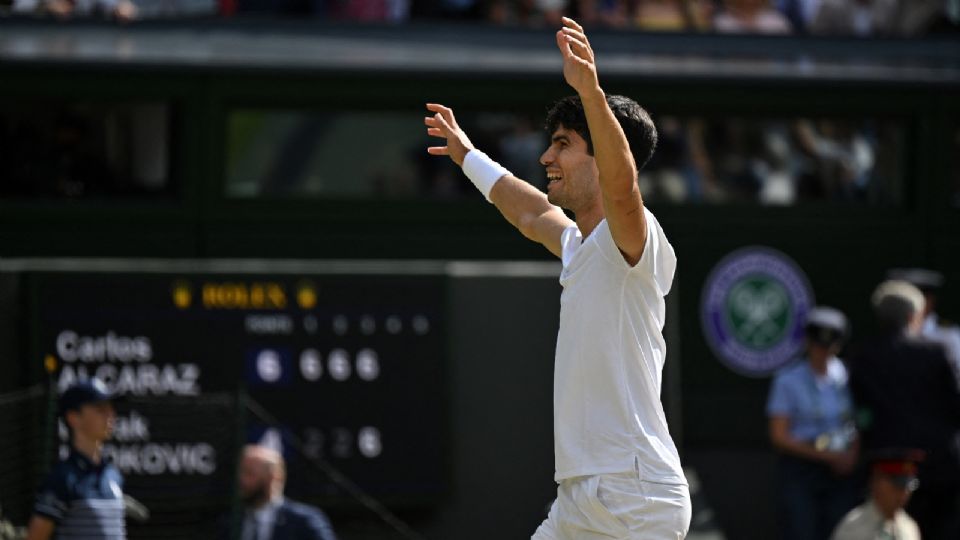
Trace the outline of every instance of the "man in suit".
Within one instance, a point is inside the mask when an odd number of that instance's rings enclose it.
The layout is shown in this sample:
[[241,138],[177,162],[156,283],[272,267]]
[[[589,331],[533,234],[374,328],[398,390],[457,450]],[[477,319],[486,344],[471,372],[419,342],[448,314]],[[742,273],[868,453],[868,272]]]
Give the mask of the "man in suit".
[[925,301],[923,313],[924,319],[920,334],[931,341],[941,343],[944,347],[958,380],[958,386],[960,386],[960,326],[946,321],[937,313],[938,301],[945,283],[944,276],[939,272],[921,268],[907,268],[905,269],[893,269],[888,272],[888,278],[906,281],[919,289],[924,295]]
[[852,357],[850,386],[862,432],[862,447],[867,453],[885,448],[915,448],[923,450],[927,456],[918,471],[919,487],[907,507],[907,512],[918,522],[924,540],[957,539],[960,497],[960,457],[956,448],[957,435],[960,430],[960,395],[943,347],[918,336],[922,323],[923,295],[916,287],[904,281],[886,281],[874,292],[873,303],[881,333]]
[[327,516],[319,509],[284,498],[283,494],[286,476],[285,464],[281,455],[276,450],[256,445],[249,445],[244,448],[239,467],[238,487],[245,511],[240,531],[240,540],[337,540]]

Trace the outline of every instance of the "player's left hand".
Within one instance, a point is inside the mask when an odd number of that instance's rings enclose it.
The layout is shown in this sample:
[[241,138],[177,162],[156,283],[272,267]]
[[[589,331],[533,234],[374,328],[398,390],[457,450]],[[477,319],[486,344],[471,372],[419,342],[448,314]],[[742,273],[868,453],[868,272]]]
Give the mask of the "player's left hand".
[[566,82],[578,92],[582,98],[589,94],[600,90],[593,51],[582,27],[572,19],[563,16],[564,27],[556,33],[557,44],[563,56],[563,72]]

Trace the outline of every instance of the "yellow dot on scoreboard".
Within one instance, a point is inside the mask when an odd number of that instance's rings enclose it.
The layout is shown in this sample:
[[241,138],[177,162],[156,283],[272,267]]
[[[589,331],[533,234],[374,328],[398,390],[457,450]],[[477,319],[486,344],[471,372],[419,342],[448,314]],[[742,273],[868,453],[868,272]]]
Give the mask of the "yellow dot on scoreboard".
[[47,354],[44,359],[44,367],[48,373],[52,373],[56,371],[57,367],[57,362],[56,358],[52,355]]
[[192,300],[192,293],[190,287],[185,284],[178,284],[174,287],[173,294],[173,301],[176,307],[183,309],[190,307]]
[[299,306],[304,309],[311,309],[315,307],[317,303],[317,295],[315,290],[312,286],[306,285],[301,285],[297,293],[297,301]]

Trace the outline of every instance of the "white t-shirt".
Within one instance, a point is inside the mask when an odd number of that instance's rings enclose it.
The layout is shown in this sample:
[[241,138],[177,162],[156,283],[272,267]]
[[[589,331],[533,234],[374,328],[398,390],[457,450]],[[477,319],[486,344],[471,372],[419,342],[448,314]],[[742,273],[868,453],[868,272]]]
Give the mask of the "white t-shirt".
[[563,269],[559,280],[563,288],[555,366],[554,397],[554,414],[556,482],[570,477],[633,471],[637,461],[642,480],[668,484],[686,484],[676,448],[669,433],[660,399],[665,344],[662,334],[665,317],[665,295],[669,292],[676,267],[676,256],[654,215],[646,209],[647,239],[643,254],[638,264],[631,268],[618,250],[605,219],[584,241],[577,226],[567,228],[561,236]]

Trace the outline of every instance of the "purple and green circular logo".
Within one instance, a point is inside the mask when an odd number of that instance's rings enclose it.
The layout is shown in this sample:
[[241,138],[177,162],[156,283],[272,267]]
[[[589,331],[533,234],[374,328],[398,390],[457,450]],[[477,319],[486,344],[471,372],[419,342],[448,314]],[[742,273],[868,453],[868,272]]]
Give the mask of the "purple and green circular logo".
[[792,360],[803,346],[805,316],[814,303],[812,290],[804,273],[788,256],[774,249],[762,247],[746,247],[728,254],[714,267],[706,281],[702,294],[701,305],[702,327],[708,344],[718,358],[731,369],[739,373],[752,376],[769,375]]

